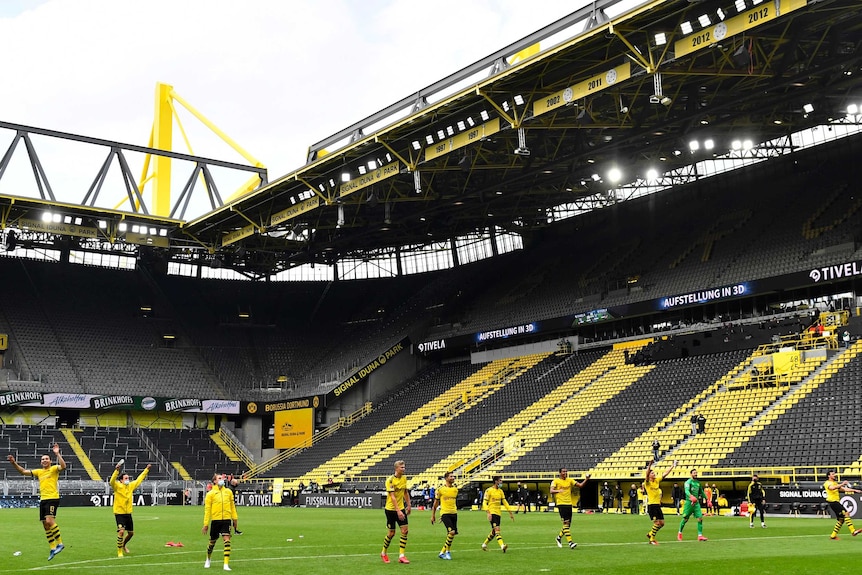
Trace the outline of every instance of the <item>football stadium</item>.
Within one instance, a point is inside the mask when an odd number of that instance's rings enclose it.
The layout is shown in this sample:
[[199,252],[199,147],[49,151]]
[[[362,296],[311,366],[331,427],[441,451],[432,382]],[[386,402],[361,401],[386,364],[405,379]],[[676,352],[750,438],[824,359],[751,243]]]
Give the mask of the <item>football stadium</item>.
[[[517,573],[582,569],[601,573],[662,572],[760,573],[854,572],[862,524],[862,293],[862,67],[862,5],[856,0],[599,0],[394,104],[384,94],[380,111],[310,145],[302,166],[287,174],[271,174],[253,158],[238,163],[173,151],[173,106],[183,105],[208,122],[168,85],[158,84],[152,135],[147,147],[0,121],[0,183],[8,166],[25,161],[38,194],[0,194],[0,554],[0,573],[39,570],[91,573],[122,569],[191,573],[209,567],[268,574],[276,565],[312,573],[376,573],[383,569]],[[107,156],[78,202],[59,201],[39,144],[56,140],[89,147]],[[206,201],[207,213],[186,220],[189,203]]]

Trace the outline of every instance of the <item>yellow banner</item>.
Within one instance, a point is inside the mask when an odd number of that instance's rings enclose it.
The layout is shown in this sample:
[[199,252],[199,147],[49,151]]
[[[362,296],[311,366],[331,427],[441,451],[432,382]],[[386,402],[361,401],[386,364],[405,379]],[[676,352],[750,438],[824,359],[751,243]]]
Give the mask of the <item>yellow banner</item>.
[[254,234],[258,227],[250,224],[238,230],[233,231],[225,235],[222,240],[222,246],[226,246],[241,240]]
[[715,25],[690,35],[675,42],[674,47],[675,58],[679,58],[715,44],[725,39],[754,28],[801,8],[807,6],[807,0],[780,0],[780,2],[766,2]]
[[314,209],[319,206],[320,200],[316,196],[300,202],[271,216],[270,226],[274,226],[283,222],[289,220]]
[[137,233],[127,232],[125,238],[126,242],[129,243],[139,245],[146,245],[166,248],[170,247],[170,243],[168,237],[156,236],[151,236]]
[[277,449],[287,449],[300,446],[311,441],[313,432],[313,426],[314,408],[304,408],[306,409],[287,410],[274,412],[274,425],[275,429],[274,446]]
[[469,130],[453,136],[430,147],[425,150],[425,161],[429,161],[453,151],[479,141],[483,138],[494,134],[500,131],[500,121],[498,117]]
[[575,101],[608,88],[631,77],[631,63],[627,62],[600,74],[594,76],[534,102],[533,107],[533,115],[538,116],[571,103]]
[[25,229],[29,231],[34,231],[79,237],[90,238],[98,238],[98,229],[93,227],[79,226],[70,224],[49,222],[45,222],[38,220],[22,219],[17,221],[17,226],[21,229]]
[[378,168],[350,181],[342,183],[340,187],[340,197],[343,198],[353,193],[371,185],[399,174],[401,165],[399,161],[395,161]]
[[776,375],[783,375],[788,373],[800,364],[800,351],[785,351],[774,353],[772,357],[773,363],[773,370]]

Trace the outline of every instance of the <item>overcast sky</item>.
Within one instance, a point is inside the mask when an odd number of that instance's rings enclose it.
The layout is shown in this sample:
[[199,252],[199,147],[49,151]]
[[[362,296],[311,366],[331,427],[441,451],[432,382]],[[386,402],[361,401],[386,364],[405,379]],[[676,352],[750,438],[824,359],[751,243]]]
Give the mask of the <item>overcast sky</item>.
[[[0,103],[0,120],[146,146],[152,125],[156,82],[165,82],[267,167],[271,181],[303,165],[308,146],[563,17],[587,2],[493,0],[248,0],[3,0],[0,4],[0,53],[4,54]],[[43,137],[34,142],[58,200],[79,204],[107,154],[107,149],[62,144]],[[0,193],[29,196],[37,194],[21,145],[0,185]],[[241,158],[184,117],[194,154],[243,163]],[[0,129],[0,156],[8,148],[14,133]],[[115,187],[100,198],[99,205],[108,207],[107,195],[122,201],[122,193]],[[142,159],[130,157],[133,172],[139,176]],[[175,180],[185,181],[188,172],[175,168]],[[185,220],[208,209],[199,205]],[[174,151],[188,151],[176,141]],[[233,191],[221,189],[223,199]]]

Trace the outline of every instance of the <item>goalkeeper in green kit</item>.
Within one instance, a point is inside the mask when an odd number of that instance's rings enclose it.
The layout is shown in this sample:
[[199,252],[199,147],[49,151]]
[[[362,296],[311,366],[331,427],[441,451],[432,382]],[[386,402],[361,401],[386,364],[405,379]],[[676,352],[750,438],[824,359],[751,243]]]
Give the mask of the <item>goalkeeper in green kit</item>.
[[703,529],[701,501],[705,496],[704,490],[697,478],[697,469],[691,469],[691,477],[684,484],[685,503],[677,537],[679,541],[683,541],[683,536],[682,532],[689,518],[693,515],[697,520],[698,541],[705,541],[708,539],[703,536]]

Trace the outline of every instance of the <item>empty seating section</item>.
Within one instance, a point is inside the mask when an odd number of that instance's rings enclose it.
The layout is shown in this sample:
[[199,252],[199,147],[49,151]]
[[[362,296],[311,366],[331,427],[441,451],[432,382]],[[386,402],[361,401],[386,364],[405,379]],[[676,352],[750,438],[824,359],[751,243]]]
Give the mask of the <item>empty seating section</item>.
[[516,435],[517,442],[511,452],[507,453],[487,468],[486,472],[491,474],[501,471],[525,454],[548,442],[555,442],[560,431],[566,428],[621,392],[654,368],[654,366],[636,366],[623,364],[620,356],[618,366],[601,376],[567,400],[553,408],[536,420],[529,423]]
[[793,395],[792,400],[777,406],[772,417],[760,432],[719,461],[720,467],[779,467],[793,465],[831,467],[842,473],[862,474],[862,438],[855,431],[855,425],[862,416],[862,400],[858,391],[859,382],[862,378],[862,344],[857,340],[852,346],[802,385]]
[[123,469],[132,475],[139,474],[148,463],[153,465],[148,475],[149,479],[164,480],[171,478],[168,470],[161,469],[154,457],[143,443],[138,431],[121,427],[85,427],[80,432],[76,432],[75,437],[103,480],[108,481],[117,463],[121,459],[125,460]]
[[[607,459],[613,462],[614,454],[702,391],[725,373],[744,356],[740,352],[657,362],[651,371],[558,433],[548,441],[503,469],[507,473],[524,472],[535,469],[552,469],[564,466],[574,470],[588,470]],[[641,465],[646,458],[645,453],[639,453],[636,464]],[[663,450],[670,446],[663,442]]]
[[[512,359],[492,361],[465,379],[398,421],[393,421],[389,427],[343,452],[323,465],[310,471],[303,479],[307,484],[310,480],[331,475],[339,478],[357,475],[381,459],[420,438],[449,420],[455,413],[475,406],[486,393],[492,393],[500,386],[505,385],[506,380],[500,378],[513,377],[536,364],[544,356],[538,355]],[[470,397],[480,397],[476,402]]]
[[[479,368],[465,361],[435,367],[423,372],[405,385],[400,387],[391,395],[374,407],[372,412],[349,427],[326,438],[315,444],[313,448],[305,450],[268,471],[263,475],[269,477],[299,477],[322,465],[359,442],[363,441],[387,428],[392,422],[402,419],[469,376]],[[314,477],[318,483],[322,484],[326,476]]]
[[[15,456],[18,463],[27,469],[40,468],[41,455],[50,455],[53,464],[57,462],[52,450],[53,446],[56,442],[61,448],[61,453],[67,466],[60,476],[61,480],[86,480],[90,478],[75,454],[66,445],[62,434],[59,430],[43,426],[9,425],[0,425],[0,449],[6,454],[11,454]],[[0,479],[20,479],[19,474],[8,464],[0,467]]]
[[[560,357],[549,356],[516,377],[494,393],[482,398],[475,398],[482,401],[470,409],[459,412],[446,423],[428,434],[376,464],[365,473],[373,475],[385,475],[390,474],[395,460],[402,459],[410,462],[411,469],[417,473],[445,460],[450,466],[452,462],[447,459],[453,449],[470,442],[476,437],[492,431],[504,421],[519,412],[524,405],[543,396],[559,383],[538,374],[548,374],[552,370],[560,373],[563,368]],[[573,362],[583,367],[587,364],[585,359],[573,356],[568,359],[583,359]]]
[[245,470],[238,467],[242,464],[231,462],[222,450],[211,439],[212,431],[204,429],[151,429],[143,430],[145,434],[160,453],[170,462],[179,462],[188,472],[191,477],[198,481],[208,481],[214,472],[240,474]]
[[506,439],[515,435],[520,430],[536,419],[541,417],[555,407],[563,402],[623,361],[623,351],[612,351],[598,358],[592,363],[551,389],[548,393],[529,404],[521,403],[522,408],[506,420],[501,422],[492,429],[474,439],[459,449],[454,449],[451,454],[424,471],[420,476],[420,480],[435,481],[448,469],[460,463],[467,468],[474,466],[477,460],[481,463],[484,459],[483,455]]

